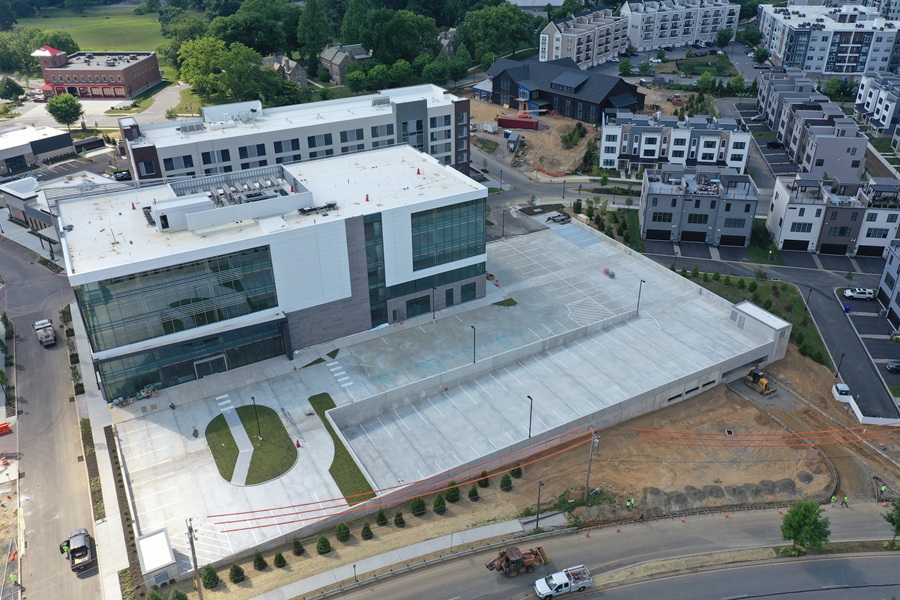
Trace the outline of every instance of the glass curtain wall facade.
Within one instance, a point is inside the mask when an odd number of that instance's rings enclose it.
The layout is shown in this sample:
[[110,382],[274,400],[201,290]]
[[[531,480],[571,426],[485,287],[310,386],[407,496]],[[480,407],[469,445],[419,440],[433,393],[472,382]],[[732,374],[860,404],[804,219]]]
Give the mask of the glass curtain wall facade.
[[98,352],[230,319],[277,306],[275,283],[269,247],[258,247],[220,256],[86,284],[76,287],[75,292],[93,349]]
[[370,310],[372,327],[387,323],[387,301],[382,222],[381,213],[364,216],[364,228],[366,251]]
[[116,398],[133,396],[147,385],[155,384],[161,389],[270,358],[282,356],[285,352],[283,327],[287,326],[283,320],[255,325],[163,347],[134,355],[102,362],[97,365],[105,398],[110,402]]
[[413,270],[420,270],[479,255],[485,253],[486,199],[478,199],[467,202],[420,212],[412,213]]

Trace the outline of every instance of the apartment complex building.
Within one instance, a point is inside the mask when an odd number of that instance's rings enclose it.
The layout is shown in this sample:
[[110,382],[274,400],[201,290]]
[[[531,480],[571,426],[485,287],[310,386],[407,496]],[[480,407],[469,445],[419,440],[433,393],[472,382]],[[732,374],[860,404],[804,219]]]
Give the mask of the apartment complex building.
[[737,33],[740,6],[723,0],[629,0],[622,6],[621,15],[628,18],[628,36],[631,46],[641,51],[658,49],[662,47],[687,45],[702,41],[711,42],[715,40],[718,30],[728,28]]
[[877,298],[887,307],[887,319],[896,329],[900,329],[900,291],[896,285],[900,279],[900,239],[892,239],[889,244],[885,258],[886,262],[876,292]]
[[884,178],[872,178],[864,183],[854,178],[844,180],[833,178],[827,181],[801,173],[791,177],[778,177],[776,181],[767,221],[768,229],[779,249],[854,256],[885,256],[892,241],[898,237],[898,219],[900,215],[900,180]]
[[839,7],[821,6],[799,6],[777,7],[770,5],[760,5],[758,16],[758,25],[763,34],[762,45],[770,51],[774,63],[807,71],[830,75],[895,72],[900,64],[900,41],[896,21],[883,18],[876,7],[843,5]]
[[139,180],[210,175],[352,153],[404,143],[433,156],[440,162],[467,174],[469,161],[469,99],[457,97],[434,85],[420,85],[383,91],[377,94],[274,108],[263,108],[259,100],[201,108],[202,117],[140,126],[132,116],[119,120],[120,129],[135,176]]
[[900,98],[900,76],[889,74],[878,74],[876,75],[865,75],[861,78],[854,108],[857,117],[884,135],[893,135],[900,118],[900,112],[897,105]]
[[276,356],[292,357],[295,350],[485,296],[485,252],[486,188],[434,158],[404,145],[315,161],[265,167],[134,188],[120,184],[72,186],[47,192],[47,202],[56,212],[66,268],[88,336],[99,383],[108,402],[154,383],[164,388]]
[[653,169],[669,164],[691,167],[700,165],[734,169],[738,173],[744,173],[751,139],[750,133],[742,130],[735,119],[728,117],[717,118],[704,115],[698,115],[680,120],[676,116],[662,115],[637,115],[625,110],[608,110],[604,116],[599,153],[600,168],[617,170],[626,173],[633,173],[640,170]]
[[36,127],[29,125],[13,125],[0,129],[0,175],[5,175],[25,170],[46,160],[76,153],[71,136],[68,132],[49,127],[41,126]]
[[749,246],[754,217],[758,201],[758,190],[748,175],[739,174],[732,169],[701,166],[686,168],[676,165],[666,165],[658,169],[644,171],[639,210],[642,239],[670,241],[674,243],[687,242],[699,242],[717,246]]
[[541,32],[539,38],[539,61],[544,62],[565,58],[570,58],[583,70],[605,62],[628,48],[628,18],[624,16],[613,16],[612,10],[604,9],[587,12],[550,22]]
[[779,72],[766,73],[760,77],[757,104],[768,125],[776,132],[778,141],[783,143],[792,160],[808,173],[821,176],[827,175],[838,176],[846,180],[860,177],[863,173],[867,137],[860,132],[855,121],[845,115],[841,108],[819,93],[812,91],[814,84],[797,69],[792,68]]
[[143,91],[161,82],[162,73],[159,67],[155,52],[78,52],[70,56],[64,52],[45,45],[30,55],[39,59],[45,84],[41,89],[46,97],[67,93],[83,99],[100,98],[131,98]]
[[788,6],[825,6],[830,7],[853,6],[866,6],[876,8],[881,16],[889,20],[896,20],[900,19],[900,4],[895,0],[794,0],[789,0]]

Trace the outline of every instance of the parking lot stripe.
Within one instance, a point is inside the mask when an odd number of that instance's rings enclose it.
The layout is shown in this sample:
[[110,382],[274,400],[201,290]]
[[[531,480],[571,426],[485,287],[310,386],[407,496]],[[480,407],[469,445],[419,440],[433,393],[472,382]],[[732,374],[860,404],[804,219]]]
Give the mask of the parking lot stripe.
[[417,414],[418,414],[423,421],[424,423],[428,424],[428,422],[425,418],[418,410],[415,405],[416,404],[412,404],[412,406]]
[[394,437],[381,420],[380,417],[377,417],[378,420],[382,427],[388,434],[391,438],[392,439],[394,439]]
[[492,398],[494,398],[494,396],[479,383],[477,379],[472,380],[486,393]]
[[[478,405],[477,401],[462,387],[460,387],[460,388],[473,403],[476,407]],[[446,396],[446,391],[445,394]]]
[[402,424],[411,432],[412,431],[408,424],[406,423],[405,419],[398,414],[396,410],[392,411],[397,417]]
[[436,411],[440,414],[442,418],[445,418],[445,416],[440,410],[429,397],[429,402]]

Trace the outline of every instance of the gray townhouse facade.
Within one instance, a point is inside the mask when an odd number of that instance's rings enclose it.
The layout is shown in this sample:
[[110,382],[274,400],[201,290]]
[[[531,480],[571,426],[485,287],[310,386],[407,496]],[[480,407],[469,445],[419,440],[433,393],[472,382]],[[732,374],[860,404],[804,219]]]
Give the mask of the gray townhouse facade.
[[627,110],[610,109],[605,112],[599,147],[599,167],[606,169],[611,169],[626,173],[632,173],[669,164],[691,167],[700,165],[735,169],[742,174],[745,170],[751,136],[734,118],[697,115],[680,120],[676,116],[662,115],[637,115]]
[[687,242],[699,242],[715,246],[748,246],[758,201],[758,190],[750,177],[726,168],[721,169],[701,166],[687,169],[676,165],[666,165],[659,169],[645,171],[639,208],[642,239],[670,241],[674,243]]
[[900,329],[900,289],[898,289],[898,281],[900,281],[900,239],[892,239],[888,247],[885,264],[876,293],[877,297],[887,308],[887,319],[896,329]]
[[581,13],[551,22],[539,34],[539,61],[546,62],[563,58],[570,58],[583,70],[606,62],[628,48],[628,18],[623,16],[613,16],[613,11],[606,9]]
[[854,107],[855,116],[884,135],[893,135],[900,120],[900,110],[898,110],[898,101],[900,101],[900,76],[889,74],[872,74],[861,77]]
[[435,157],[442,164],[452,166],[464,174],[469,174],[469,99],[455,96],[437,86],[428,84],[382,91],[376,94],[274,108],[263,108],[259,100],[201,108],[202,117],[140,126],[133,117],[121,118],[118,124],[136,180],[152,180],[204,176],[315,159],[404,144]]

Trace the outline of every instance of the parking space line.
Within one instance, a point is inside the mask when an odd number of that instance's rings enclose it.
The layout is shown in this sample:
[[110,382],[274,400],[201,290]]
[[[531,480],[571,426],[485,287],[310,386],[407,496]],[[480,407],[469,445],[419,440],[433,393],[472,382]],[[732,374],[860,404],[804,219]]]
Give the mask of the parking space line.
[[381,421],[380,416],[376,418],[378,419],[378,420],[381,425],[391,438],[392,439],[394,439],[394,437],[388,429],[387,431],[387,429],[383,422]]
[[474,382],[486,393],[492,398],[494,398],[495,397],[480,384],[477,379],[473,379]]
[[439,408],[435,405],[433,401],[429,398],[428,400],[429,402],[436,411],[440,414],[442,418],[445,418],[445,416]]
[[398,414],[396,410],[393,411],[393,412],[400,422],[404,424],[408,431],[412,431],[408,424],[407,424],[405,419]]
[[495,377],[494,376],[492,371],[491,373],[489,373],[492,379],[499,385],[503,388],[504,391],[510,391]]

